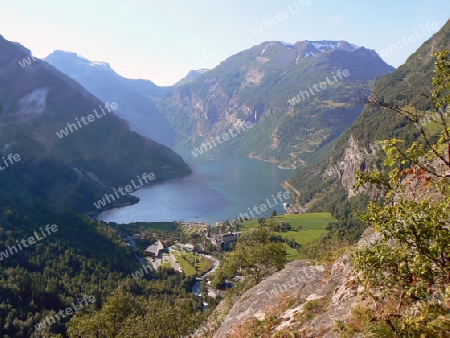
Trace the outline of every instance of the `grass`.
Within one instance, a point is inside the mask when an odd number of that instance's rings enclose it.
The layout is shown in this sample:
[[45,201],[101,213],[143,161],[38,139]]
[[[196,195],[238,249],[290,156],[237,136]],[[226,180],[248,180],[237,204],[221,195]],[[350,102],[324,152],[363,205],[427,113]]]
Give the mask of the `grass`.
[[176,256],[177,260],[184,272],[188,276],[199,276],[207,272],[213,267],[213,263],[209,260],[201,256],[195,254],[189,253],[173,252]]
[[176,255],[177,260],[185,274],[188,276],[193,276],[197,275],[197,272],[195,268],[189,264],[189,263],[181,254],[177,254],[179,255]]
[[[328,213],[304,213],[302,214],[289,214],[276,216],[272,219],[276,223],[282,223],[280,222],[290,223],[292,230],[284,232],[276,232],[274,233],[288,239],[293,239],[299,244],[303,245],[312,241],[320,238],[322,235],[327,233],[326,226],[331,222],[337,221]],[[288,261],[291,261],[300,258],[300,254],[295,250],[286,245],[286,249],[287,253],[286,257]],[[258,224],[257,220],[250,220],[243,223],[244,228],[252,227]],[[300,226],[302,230],[299,230]]]
[[323,102],[329,106],[333,107],[334,108],[346,107],[350,106],[350,104],[345,102],[336,102],[332,100],[323,100]]
[[330,213],[326,212],[322,212],[320,213],[311,213],[295,214],[291,214],[276,216],[274,218],[275,221],[284,222],[289,222],[292,228],[296,229],[300,226],[302,226],[302,231],[307,230],[325,230],[325,228],[330,222],[334,222],[337,220],[332,217]]
[[331,300],[331,295],[327,294],[324,297],[309,301],[304,304],[303,308],[303,312],[295,314],[294,317],[295,321],[303,324],[317,317],[325,312]]
[[286,252],[286,259],[288,262],[296,260],[301,258],[300,253],[287,245],[288,244],[284,244]]
[[303,245],[304,244],[308,243],[321,237],[322,235],[327,233],[327,230],[317,229],[315,230],[292,230],[285,232],[274,232],[277,234],[282,236],[283,238],[292,239],[299,244]]
[[[295,229],[302,225],[303,230],[324,230],[327,225],[331,222],[337,221],[330,215],[332,214],[325,212],[318,213],[314,213],[292,214],[288,214],[276,216],[273,218],[275,222],[288,222],[294,230]],[[245,228],[257,225],[258,223],[256,219],[252,219],[243,223],[243,227]]]

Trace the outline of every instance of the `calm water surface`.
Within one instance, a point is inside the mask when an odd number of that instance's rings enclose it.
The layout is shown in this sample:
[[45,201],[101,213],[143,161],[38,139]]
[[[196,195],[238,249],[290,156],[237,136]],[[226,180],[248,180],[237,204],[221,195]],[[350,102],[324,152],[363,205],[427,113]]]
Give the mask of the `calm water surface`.
[[[231,220],[239,217],[240,213],[248,212],[247,207],[251,209],[264,203],[267,205],[266,199],[270,200],[273,206],[272,196],[284,191],[279,184],[294,172],[290,170],[281,170],[275,165],[261,161],[228,154],[222,154],[211,152],[200,155],[196,158],[188,150],[176,150],[193,170],[193,174],[187,177],[173,180],[154,186],[141,188],[132,194],[140,198],[140,203],[133,205],[109,210],[100,214],[99,219],[109,222],[126,223],[138,221],[148,221],[152,222],[181,220],[198,222],[203,221],[213,224],[227,219]],[[283,213],[283,207],[281,203],[258,216],[268,216],[274,208],[279,213]]]

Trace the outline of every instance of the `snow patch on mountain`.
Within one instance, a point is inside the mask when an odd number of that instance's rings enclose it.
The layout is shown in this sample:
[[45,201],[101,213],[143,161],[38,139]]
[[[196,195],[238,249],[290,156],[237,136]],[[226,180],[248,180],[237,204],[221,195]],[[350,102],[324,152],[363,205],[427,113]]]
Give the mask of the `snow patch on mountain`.
[[289,42],[279,41],[279,42],[285,46],[290,47],[294,47],[294,44],[293,44]]
[[339,44],[340,43],[326,43],[314,42],[310,42],[315,48],[322,51],[327,50],[333,49],[337,49],[340,47]]
[[265,46],[260,55],[260,56],[264,56],[263,55],[269,45],[268,44],[266,45]]
[[68,51],[57,50],[56,52],[55,50],[55,52],[63,54],[74,55],[78,58],[87,61],[85,62],[90,62],[89,60],[80,54],[79,53],[75,53]]
[[[329,41],[325,40],[319,41],[311,41],[305,40],[307,41],[300,41],[295,44],[295,46],[300,46],[301,52],[302,57],[309,57],[316,56],[322,53],[327,52],[338,50],[354,51],[360,47],[354,44],[349,43],[345,41]],[[299,62],[297,58],[296,63]]]
[[109,63],[106,62],[92,61],[90,62],[90,66],[95,67],[100,67],[106,70],[110,70],[111,68],[109,64]]

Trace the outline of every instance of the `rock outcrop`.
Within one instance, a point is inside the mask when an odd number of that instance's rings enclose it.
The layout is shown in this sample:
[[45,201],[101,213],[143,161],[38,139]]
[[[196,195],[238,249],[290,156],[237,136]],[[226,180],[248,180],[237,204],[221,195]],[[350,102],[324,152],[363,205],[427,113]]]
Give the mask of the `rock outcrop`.
[[345,189],[349,198],[355,196],[359,191],[354,189],[354,185],[356,181],[355,173],[358,171],[368,171],[371,164],[374,170],[373,163],[377,158],[377,156],[381,150],[381,145],[377,142],[366,147],[362,147],[355,139],[353,135],[350,135],[350,137],[345,148],[341,161],[336,162],[331,164],[325,171],[324,178],[332,177],[339,178],[342,185]]
[[[257,336],[270,337],[280,334],[300,333],[305,337],[339,337],[339,333],[335,331],[335,324],[337,320],[344,321],[351,315],[351,310],[358,302],[358,285],[356,275],[352,268],[350,253],[346,252],[330,266],[311,265],[305,261],[295,261],[287,264],[285,268],[271,276],[242,295],[232,307],[212,337],[219,338],[249,337],[257,331],[261,333]],[[377,237],[372,228],[368,228],[365,232],[358,245],[369,244]]]

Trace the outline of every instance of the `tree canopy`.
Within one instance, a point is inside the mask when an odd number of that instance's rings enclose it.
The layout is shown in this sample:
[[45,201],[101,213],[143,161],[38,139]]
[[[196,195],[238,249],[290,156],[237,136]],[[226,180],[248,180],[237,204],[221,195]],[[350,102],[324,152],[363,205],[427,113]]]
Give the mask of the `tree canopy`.
[[272,233],[269,227],[263,226],[257,226],[259,227],[251,228],[242,234],[233,251],[226,253],[222,264],[217,270],[214,277],[213,285],[217,286],[223,283],[225,279],[232,279],[237,276],[244,277],[240,283],[239,288],[247,289],[259,283],[266,277],[284,268],[286,252],[282,243],[271,242]]

